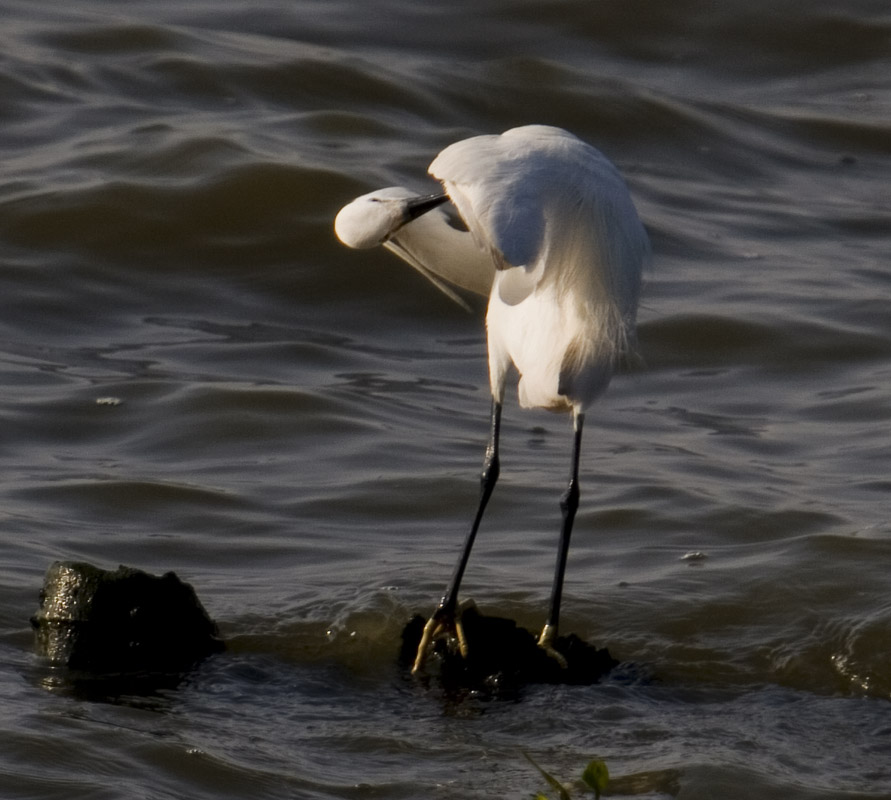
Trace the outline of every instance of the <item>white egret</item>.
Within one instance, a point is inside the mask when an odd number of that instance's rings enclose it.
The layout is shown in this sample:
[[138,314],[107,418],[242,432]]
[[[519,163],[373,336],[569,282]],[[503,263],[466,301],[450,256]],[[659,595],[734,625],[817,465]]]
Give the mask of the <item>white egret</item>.
[[[569,484],[561,499],[562,527],[548,615],[538,644],[565,664],[553,647],[557,634],[564,575],[572,527],[579,500],[578,473],[585,409],[605,390],[618,363],[633,346],[642,271],[650,252],[649,240],[619,171],[602,153],[562,129],[533,125],[459,141],[440,152],[428,169],[441,182],[447,194],[421,196],[398,186],[364,195],[343,208],[334,222],[339,239],[351,247],[387,246],[454,298],[450,284],[489,296],[487,316],[488,358],[492,400],[490,436],[484,457],[479,505],[454,572],[441,601],[425,627],[413,671],[422,669],[431,641],[441,635],[456,635],[462,654],[467,654],[457,599],[460,585],[485,508],[499,476],[499,430],[506,378],[512,366],[519,372],[518,395],[521,406],[571,412],[574,428]],[[468,230],[453,226],[440,206],[450,199]]]

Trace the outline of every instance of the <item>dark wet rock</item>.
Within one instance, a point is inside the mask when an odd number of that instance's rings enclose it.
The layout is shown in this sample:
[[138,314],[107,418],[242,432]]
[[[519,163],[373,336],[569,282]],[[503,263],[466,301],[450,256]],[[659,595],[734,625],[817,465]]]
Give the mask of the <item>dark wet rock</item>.
[[[588,685],[596,683],[620,663],[604,648],[598,648],[584,641],[574,634],[558,637],[554,648],[567,659],[565,667],[538,646],[536,636],[509,619],[482,615],[474,608],[469,608],[461,615],[469,652],[466,659],[460,655],[454,642],[443,639],[436,641],[427,664],[427,673],[435,673],[446,690],[482,690],[497,693],[512,693],[529,684],[563,684]],[[405,627],[402,635],[401,662],[409,669],[413,662],[426,620],[416,615]]]
[[216,626],[204,609],[192,587],[170,572],[160,577],[123,565],[114,571],[107,571],[86,563],[54,562],[48,569],[40,595],[40,608],[31,620],[36,636],[37,651],[53,664],[94,673],[174,673],[186,671],[202,659],[224,648]]

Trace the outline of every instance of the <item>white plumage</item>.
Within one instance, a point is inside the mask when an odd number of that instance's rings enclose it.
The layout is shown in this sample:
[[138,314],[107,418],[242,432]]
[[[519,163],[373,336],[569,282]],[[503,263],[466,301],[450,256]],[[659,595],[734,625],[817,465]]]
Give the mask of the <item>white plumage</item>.
[[440,205],[447,197],[423,196],[397,186],[369,193],[345,207],[334,222],[338,237],[353,248],[384,244],[454,297],[451,285],[489,296],[487,323],[489,369],[492,398],[492,433],[483,467],[481,503],[456,571],[438,608],[428,624],[415,667],[421,668],[430,639],[442,632],[456,632],[463,652],[466,648],[457,614],[457,593],[479,522],[498,475],[498,438],[505,383],[512,366],[519,372],[518,392],[521,406],[572,411],[575,431],[570,486],[561,501],[564,520],[550,613],[539,643],[553,653],[568,543],[578,498],[578,454],[585,408],[605,390],[620,359],[633,347],[642,270],[649,257],[649,241],[620,173],[604,155],[568,132],[548,126],[532,125],[460,141],[447,147],[432,162],[428,172],[440,181],[468,230],[456,228]]

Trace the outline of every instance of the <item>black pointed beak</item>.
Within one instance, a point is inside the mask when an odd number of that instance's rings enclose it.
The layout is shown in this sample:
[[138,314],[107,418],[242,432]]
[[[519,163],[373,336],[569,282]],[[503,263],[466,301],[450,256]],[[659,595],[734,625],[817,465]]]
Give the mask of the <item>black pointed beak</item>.
[[445,194],[436,194],[418,197],[407,201],[406,206],[406,223],[413,220],[446,202],[450,198]]

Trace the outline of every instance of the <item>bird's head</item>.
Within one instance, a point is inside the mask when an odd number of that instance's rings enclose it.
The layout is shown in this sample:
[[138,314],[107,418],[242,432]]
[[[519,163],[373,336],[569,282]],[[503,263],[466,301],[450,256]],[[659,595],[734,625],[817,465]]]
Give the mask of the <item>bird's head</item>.
[[352,248],[365,249],[381,245],[397,232],[402,226],[447,200],[447,195],[430,195],[420,196],[405,187],[386,187],[358,197],[341,209],[334,221],[335,232],[340,241]]

